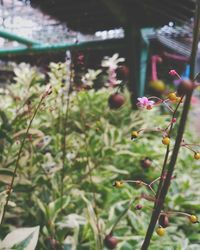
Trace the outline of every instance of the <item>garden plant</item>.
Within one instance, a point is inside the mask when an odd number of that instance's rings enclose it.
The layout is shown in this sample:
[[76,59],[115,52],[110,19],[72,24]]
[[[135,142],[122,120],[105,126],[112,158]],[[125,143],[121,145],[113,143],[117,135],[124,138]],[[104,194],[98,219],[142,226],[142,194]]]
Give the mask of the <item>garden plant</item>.
[[[196,134],[186,122],[193,92],[198,93],[199,85],[194,74],[195,58],[199,34],[199,2],[198,2],[190,69],[190,79],[181,81],[177,89],[167,89],[163,96],[138,97],[138,110],[133,110],[129,101],[129,93],[123,82],[117,80],[116,70],[125,61],[117,55],[103,60],[101,69],[95,70],[89,69],[82,78],[82,84],[77,85],[75,67],[70,53],[67,53],[66,63],[50,63],[48,72],[42,73],[37,68],[23,63],[14,67],[15,76],[14,83],[1,90],[0,109],[0,235],[0,249],[41,249],[90,250],[115,249],[127,250],[135,249],[168,250],[179,249],[196,250],[200,247],[198,222],[200,198],[199,177],[200,147]],[[95,81],[106,72],[107,77],[104,86],[96,91],[93,87]],[[181,78],[174,69],[169,71],[171,78]]]

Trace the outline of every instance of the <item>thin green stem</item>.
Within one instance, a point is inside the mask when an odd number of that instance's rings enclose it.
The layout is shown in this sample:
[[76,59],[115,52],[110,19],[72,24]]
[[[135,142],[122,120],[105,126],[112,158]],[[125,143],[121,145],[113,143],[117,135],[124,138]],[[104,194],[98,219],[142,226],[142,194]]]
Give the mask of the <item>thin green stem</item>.
[[23,148],[24,148],[25,142],[27,137],[33,121],[43,101],[45,97],[43,94],[36,108],[30,121],[26,131],[25,133],[19,149],[17,157],[15,164],[15,166],[11,181],[11,182],[7,191],[7,195],[5,204],[3,210],[3,212],[0,224],[3,224],[4,219],[6,211],[7,211],[8,202],[9,202],[11,194],[13,188],[14,182],[18,167],[19,167],[19,162]]
[[[82,125],[85,136],[85,143],[86,153],[87,161],[87,165],[89,169],[88,171],[90,183],[93,184],[95,184],[94,183],[92,179],[92,167],[90,166],[89,153],[88,135],[87,130],[85,126],[86,124],[83,114],[80,104],[79,105],[80,109],[81,121],[81,125]],[[96,194],[93,190],[92,195],[93,193],[93,206],[96,217],[96,226],[98,233],[98,238],[99,244],[97,244],[97,247],[100,247],[98,248],[103,249],[102,242],[101,231],[99,225],[99,217],[97,209],[97,199]],[[79,101],[78,95],[77,97],[78,101]]]
[[131,200],[128,205],[126,209],[125,207],[125,210],[122,212],[113,225],[109,234],[112,235],[113,232],[120,221],[126,214],[131,207],[134,202],[135,202],[136,198],[135,198]]
[[[170,150],[170,145],[167,145],[167,147],[164,160],[161,174],[161,177],[164,176],[166,170],[166,166],[168,161]],[[157,191],[156,198],[158,199],[163,184],[164,179],[162,178],[160,178],[160,182],[159,182]],[[175,117],[178,109],[182,101],[183,97],[181,97],[181,98],[175,109],[171,119],[172,121]],[[173,128],[173,123],[171,123],[170,126],[168,134],[168,136],[170,136]],[[156,207],[156,204],[155,205]]]
[[[70,73],[69,86],[67,90],[67,96],[66,94],[67,99],[66,108],[63,116],[62,123],[63,134],[61,143],[62,147],[62,162],[61,179],[61,198],[62,198],[63,198],[64,192],[64,179],[65,171],[66,153],[66,143],[67,131],[66,129],[68,121],[69,113],[70,95],[70,88],[72,84],[73,73],[72,72],[72,63],[70,66]],[[64,93],[62,96],[62,101],[64,99]],[[64,101],[61,102],[63,102],[63,106],[64,105]],[[62,203],[63,203],[63,199],[62,199]],[[62,204],[61,207],[63,206]]]
[[152,191],[155,196],[156,194],[152,187],[151,188],[151,184],[146,183],[140,180],[123,180],[124,183],[134,183],[140,185],[142,185],[146,187]]
[[191,214],[179,211],[165,211],[167,212],[162,212],[159,214],[165,214],[169,215],[171,214],[174,215],[172,214],[185,216],[187,217],[190,217],[191,215]]

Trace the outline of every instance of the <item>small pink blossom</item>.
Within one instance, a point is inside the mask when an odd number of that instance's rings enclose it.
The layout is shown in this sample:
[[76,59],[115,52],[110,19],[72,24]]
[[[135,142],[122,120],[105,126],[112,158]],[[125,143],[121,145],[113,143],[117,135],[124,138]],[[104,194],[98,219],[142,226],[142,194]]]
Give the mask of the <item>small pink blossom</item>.
[[145,108],[149,110],[152,109],[153,106],[155,102],[154,101],[150,101],[147,97],[140,97],[142,98],[137,98],[138,101],[137,106],[140,108]]
[[176,76],[180,79],[181,79],[180,75],[175,71],[177,70],[170,70],[169,73],[170,76]]
[[174,70],[170,70],[169,73],[169,75],[174,76],[178,73]]
[[172,121],[172,123],[176,123],[176,118],[173,118]]
[[108,73],[108,75],[110,86],[114,86],[117,85],[117,76],[114,68],[109,68]]

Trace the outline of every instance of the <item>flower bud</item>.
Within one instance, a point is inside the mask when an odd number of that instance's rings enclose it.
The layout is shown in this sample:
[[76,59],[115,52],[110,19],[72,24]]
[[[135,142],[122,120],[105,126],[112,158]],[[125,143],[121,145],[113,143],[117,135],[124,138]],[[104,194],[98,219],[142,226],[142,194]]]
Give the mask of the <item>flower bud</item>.
[[149,168],[152,164],[152,160],[150,158],[146,157],[147,158],[142,159],[140,162],[141,167],[145,169]]
[[109,106],[111,109],[117,109],[121,107],[124,103],[125,102],[125,98],[122,94],[118,93],[115,93],[111,95],[110,96],[108,100]]
[[140,204],[139,204],[135,206],[136,211],[137,210],[140,210],[144,207]]
[[177,119],[175,118],[173,118],[172,121],[172,123],[176,123]]
[[161,237],[165,235],[165,229],[161,227],[160,227],[156,229],[156,233],[160,236],[161,236]]
[[165,214],[161,214],[159,218],[159,225],[164,228],[168,227],[169,225],[169,219],[167,215]]
[[169,145],[170,143],[170,138],[168,137],[164,137],[162,141],[163,144],[165,145]]
[[107,234],[104,240],[104,243],[107,248],[109,249],[113,249],[117,246],[118,240],[110,234],[108,236]]
[[198,219],[197,216],[193,215],[190,215],[189,219],[191,223],[198,223]]
[[113,186],[117,188],[121,188],[123,186],[123,182],[121,181],[115,181],[113,185]]
[[200,153],[196,152],[195,152],[194,157],[197,161],[198,160],[200,159]]
[[171,93],[168,95],[168,99],[171,101],[176,101],[177,98],[176,93]]
[[131,139],[136,139],[138,136],[139,135],[137,131],[132,131],[131,134]]
[[192,81],[188,80],[183,80],[179,85],[177,90],[177,94],[180,96],[183,96],[189,92],[190,92],[194,89],[194,85]]

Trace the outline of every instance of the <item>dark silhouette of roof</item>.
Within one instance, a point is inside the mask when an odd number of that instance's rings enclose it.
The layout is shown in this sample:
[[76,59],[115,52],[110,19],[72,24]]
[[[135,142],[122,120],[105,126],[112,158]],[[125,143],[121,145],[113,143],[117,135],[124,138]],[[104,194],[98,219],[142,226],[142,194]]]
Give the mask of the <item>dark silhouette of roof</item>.
[[60,21],[65,22],[70,29],[90,34],[100,30],[106,30],[126,26],[129,22],[139,27],[158,27],[170,21],[174,21],[180,23],[184,22],[193,17],[195,9],[195,0],[30,0],[32,6],[39,9]]

